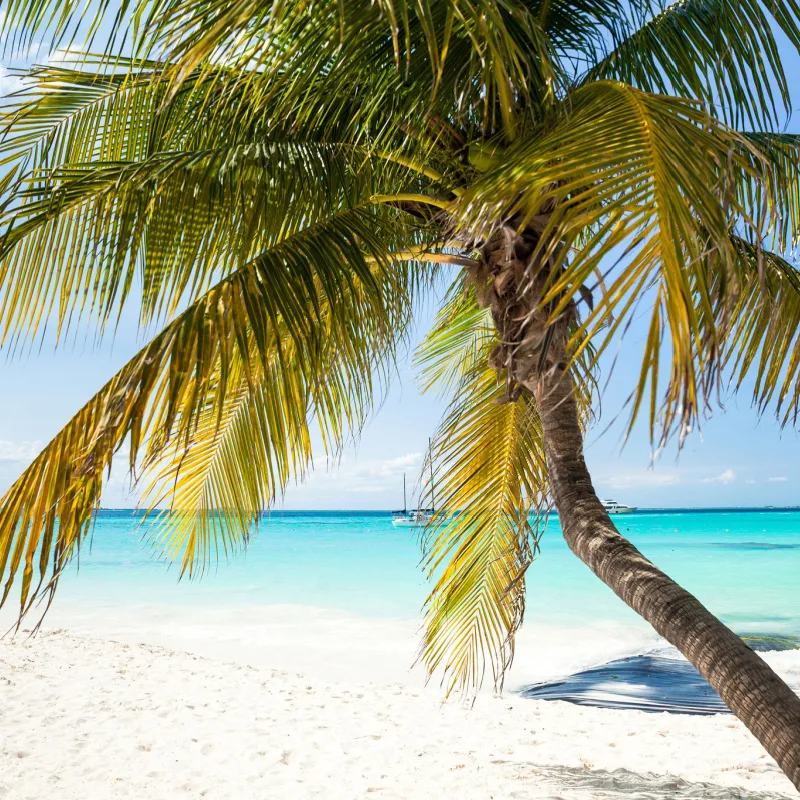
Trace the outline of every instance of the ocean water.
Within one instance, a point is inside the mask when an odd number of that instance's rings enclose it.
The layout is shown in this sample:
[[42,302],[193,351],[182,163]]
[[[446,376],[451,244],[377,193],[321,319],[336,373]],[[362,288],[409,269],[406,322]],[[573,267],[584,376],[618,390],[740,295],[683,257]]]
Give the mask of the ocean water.
[[[319,629],[332,630],[334,638],[371,640],[391,622],[405,623],[404,633],[415,635],[429,587],[420,568],[420,550],[416,530],[392,527],[389,512],[277,512],[265,516],[247,551],[212,568],[199,580],[178,579],[178,570],[154,558],[137,516],[130,511],[101,510],[91,539],[62,581],[54,606],[100,615],[172,625],[160,641],[177,631],[177,619],[214,620],[217,631],[247,619],[245,639],[266,641],[263,624],[280,620],[284,628],[298,629],[311,614],[297,609],[313,609],[319,624],[312,638],[319,639]],[[800,510],[727,510],[701,511],[688,509],[640,512],[614,518],[621,531],[648,557],[706,604],[708,608],[741,635],[769,637],[800,637]],[[527,612],[514,669],[520,686],[628,656],[650,652],[661,645],[651,630],[587,569],[568,549],[561,536],[557,517],[551,518],[542,537],[539,554],[527,574]],[[800,682],[800,650],[766,655],[796,682]]]
[[[370,617],[417,618],[429,590],[421,570],[417,531],[392,527],[388,512],[277,512],[265,516],[247,551],[213,566],[200,580],[179,579],[177,567],[164,564],[146,543],[139,518],[130,511],[104,510],[99,513],[92,538],[62,582],[58,598],[116,605],[141,602],[240,605],[292,604],[328,608]],[[800,511],[672,510],[619,515],[614,519],[622,532],[649,558],[700,599],[725,622],[740,632],[800,636]],[[592,620],[628,621],[636,617],[569,551],[561,535],[557,517],[552,517],[540,541],[540,552],[527,573],[528,617],[559,623],[585,623]]]

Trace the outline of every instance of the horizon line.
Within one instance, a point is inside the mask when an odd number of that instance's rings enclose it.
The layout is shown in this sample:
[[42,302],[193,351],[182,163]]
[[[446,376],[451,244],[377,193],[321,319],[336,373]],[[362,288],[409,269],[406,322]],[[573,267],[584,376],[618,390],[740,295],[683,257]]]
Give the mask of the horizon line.
[[[753,505],[731,506],[674,506],[634,507],[636,512],[669,511],[703,511],[792,510],[800,510],[800,504],[794,505],[770,505],[761,506]],[[372,509],[364,508],[268,508],[260,511],[260,514],[282,513],[286,512],[297,513],[318,513],[322,512],[333,513],[394,513],[396,509],[386,508]],[[144,513],[146,510],[134,506],[112,507],[101,506],[96,511],[127,511]],[[150,509],[150,513],[162,513],[170,510],[165,508]],[[554,508],[550,513],[558,513]]]

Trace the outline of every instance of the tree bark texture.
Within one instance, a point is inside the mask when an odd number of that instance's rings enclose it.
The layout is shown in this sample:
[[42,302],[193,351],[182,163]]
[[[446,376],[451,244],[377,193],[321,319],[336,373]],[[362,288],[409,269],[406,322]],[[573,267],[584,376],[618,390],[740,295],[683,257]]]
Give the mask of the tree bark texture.
[[617,531],[596,495],[583,456],[583,442],[571,376],[555,369],[540,378],[538,395],[551,490],[566,541],[572,551],[629,606],[652,625],[659,634],[676,647],[710,684],[729,708],[749,729],[800,791],[800,699],[765,661],[691,595],[649,561]]
[[482,265],[472,272],[478,304],[490,308],[501,341],[491,358],[492,365],[506,376],[507,390],[500,402],[513,402],[523,390],[535,394],[540,410],[551,491],[567,545],[595,574],[694,665],[734,713],[744,723],[800,791],[800,699],[758,654],[722,623],[697,600],[655,566],[618,532],[596,495],[583,455],[583,436],[572,376],[565,368],[569,330],[577,315],[575,303],[569,303],[557,320],[539,301],[555,256],[542,259],[539,238],[544,226],[530,227],[521,233],[512,221],[484,243]]

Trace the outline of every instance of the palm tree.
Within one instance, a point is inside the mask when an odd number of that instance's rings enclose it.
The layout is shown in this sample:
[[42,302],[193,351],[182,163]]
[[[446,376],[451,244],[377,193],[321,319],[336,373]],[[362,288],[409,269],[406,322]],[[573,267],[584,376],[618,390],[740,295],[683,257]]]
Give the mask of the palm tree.
[[665,6],[643,0],[312,0],[121,0],[116,9],[69,0],[8,0],[2,25],[7,51],[21,52],[41,35],[63,48],[77,41],[90,44],[68,64],[33,67],[1,113],[0,327],[4,349],[14,353],[40,340],[48,322],[60,344],[84,328],[106,336],[128,304],[138,305],[143,329],[160,330],[63,428],[0,501],[0,568],[5,602],[16,585],[22,616],[39,597],[49,606],[61,574],[86,537],[112,456],[125,442],[148,509],[169,508],[150,530],[185,573],[197,574],[219,554],[244,547],[264,510],[311,467],[314,430],[331,456],[359,429],[388,382],[418,301],[444,280],[451,288],[419,356],[425,385],[447,393],[451,402],[433,446],[438,508],[463,510],[454,520],[438,514],[425,535],[426,563],[433,581],[421,658],[431,671],[443,670],[448,691],[479,685],[487,668],[501,684],[524,612],[526,571],[535,555],[542,517],[552,499],[569,547],[621,598],[689,659],[800,788],[800,700],[758,655],[620,535],[597,499],[583,456],[583,436],[597,401],[597,360],[637,313],[650,315],[638,383],[631,389],[630,423],[645,413],[654,445],[685,438],[729,382],[734,390],[752,385],[758,412],[774,408],[781,424],[795,423],[800,397],[800,275],[784,258],[800,230],[800,137],[779,131],[791,99],[775,33],[800,50],[796,0],[681,0]]

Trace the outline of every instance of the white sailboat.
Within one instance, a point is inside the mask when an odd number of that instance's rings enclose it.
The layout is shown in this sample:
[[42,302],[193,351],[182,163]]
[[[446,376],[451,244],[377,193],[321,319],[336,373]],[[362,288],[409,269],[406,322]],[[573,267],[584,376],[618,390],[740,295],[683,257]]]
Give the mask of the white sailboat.
[[392,525],[395,527],[424,527],[431,521],[435,513],[433,507],[425,509],[421,508],[409,510],[406,506],[406,477],[405,473],[403,477],[404,489],[404,510],[392,511]]
[[403,482],[404,506],[403,510],[392,511],[392,525],[395,527],[424,527],[430,523],[435,513],[434,489],[433,480],[433,466],[431,461],[431,508],[418,508],[414,510],[407,509],[406,494],[406,473],[403,474]]

